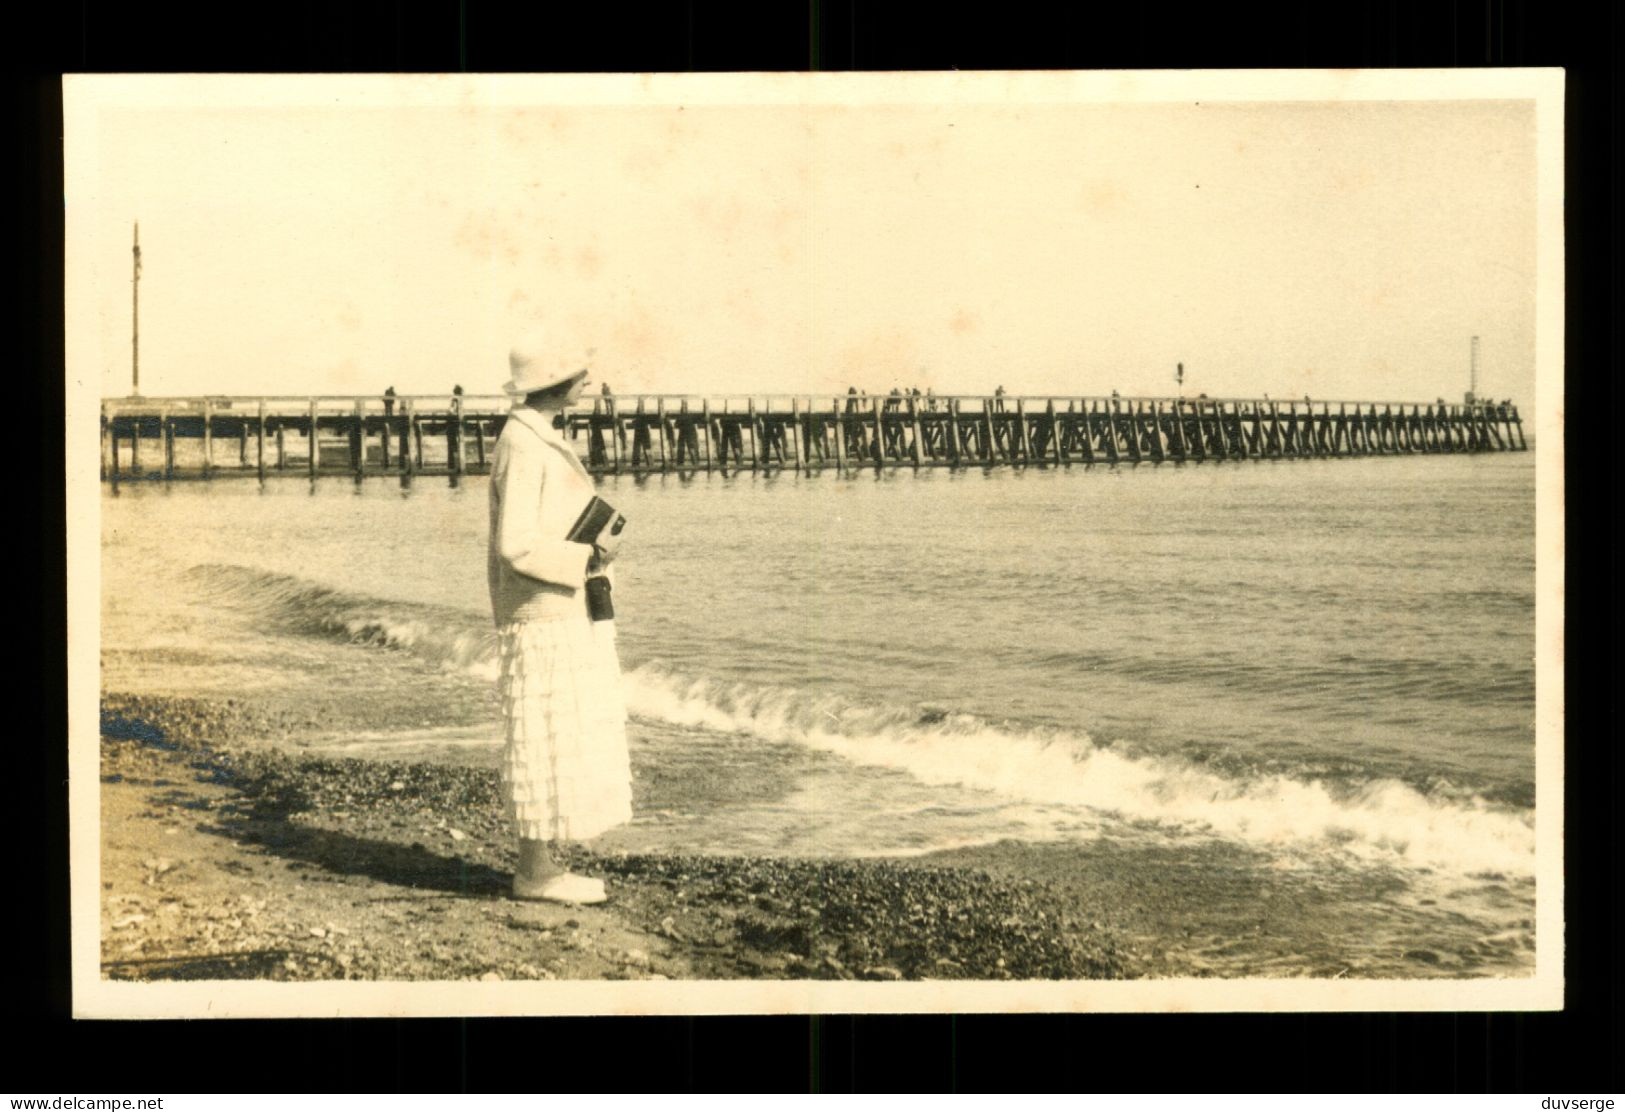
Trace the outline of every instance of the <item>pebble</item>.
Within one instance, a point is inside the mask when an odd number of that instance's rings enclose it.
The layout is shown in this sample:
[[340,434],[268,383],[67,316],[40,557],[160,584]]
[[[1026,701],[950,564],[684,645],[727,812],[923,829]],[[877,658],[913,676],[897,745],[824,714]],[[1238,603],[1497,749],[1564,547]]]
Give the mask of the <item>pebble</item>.
[[497,971],[493,970],[482,974],[479,980],[483,982],[496,982],[504,980],[502,974]]

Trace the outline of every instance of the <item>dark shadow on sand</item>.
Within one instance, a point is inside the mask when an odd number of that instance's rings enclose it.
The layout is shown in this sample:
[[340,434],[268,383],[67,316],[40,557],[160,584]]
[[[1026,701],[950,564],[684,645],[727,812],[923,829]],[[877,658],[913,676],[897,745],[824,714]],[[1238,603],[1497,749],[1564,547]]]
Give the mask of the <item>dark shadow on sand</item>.
[[228,817],[217,823],[200,825],[199,829],[226,836],[242,844],[256,846],[289,862],[316,866],[330,873],[363,877],[400,887],[486,899],[507,897],[513,875],[463,858],[438,854],[417,843],[407,845],[297,825],[284,816],[249,815]]

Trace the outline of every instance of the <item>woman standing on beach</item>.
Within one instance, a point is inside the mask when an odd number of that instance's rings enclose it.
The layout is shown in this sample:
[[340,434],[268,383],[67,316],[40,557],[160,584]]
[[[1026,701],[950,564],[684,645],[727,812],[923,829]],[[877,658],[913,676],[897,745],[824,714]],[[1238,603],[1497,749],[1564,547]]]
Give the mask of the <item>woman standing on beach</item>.
[[625,732],[625,710],[612,621],[591,621],[583,588],[588,575],[605,571],[614,551],[564,539],[594,491],[592,480],[553,423],[586,386],[588,371],[559,365],[536,346],[523,346],[510,353],[512,411],[496,446],[490,485],[489,588],[500,647],[499,687],[505,726],[505,746],[500,774],[502,795],[519,835],[519,860],[512,885],[515,897],[585,904],[606,900],[603,881],[567,872],[549,850],[552,843],[589,839],[631,819],[630,773]]

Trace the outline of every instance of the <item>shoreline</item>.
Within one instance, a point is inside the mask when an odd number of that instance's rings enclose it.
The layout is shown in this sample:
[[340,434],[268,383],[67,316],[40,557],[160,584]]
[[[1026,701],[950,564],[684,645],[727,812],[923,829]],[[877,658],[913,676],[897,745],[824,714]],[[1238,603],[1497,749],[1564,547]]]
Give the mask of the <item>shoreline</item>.
[[678,854],[600,854],[575,846],[562,854],[573,868],[606,877],[612,900],[594,908],[515,900],[508,894],[515,849],[490,770],[467,766],[299,755],[246,742],[293,727],[285,712],[246,700],[105,694],[101,710],[101,970],[110,979],[435,980],[747,979],[988,980],[1105,979],[1146,975],[1148,963],[1125,946],[1106,914],[1073,886],[940,859],[824,859]]
[[[323,695],[107,694],[101,699],[101,974],[114,979],[443,980],[1081,980],[1122,978],[1471,979],[1530,976],[1534,939],[1524,895],[1491,878],[1438,885],[1426,874],[1368,867],[1304,867],[1267,849],[1215,838],[1171,842],[1159,831],[1126,826],[1114,835],[1074,841],[1003,841],[898,857],[799,857],[650,850],[648,838],[563,851],[569,867],[606,878],[612,899],[594,908],[515,900],[509,894],[516,844],[499,800],[494,767],[431,760],[344,756],[301,748],[308,734],[460,724],[481,717],[483,695],[425,677],[382,705],[351,690]],[[726,807],[737,784],[692,782],[686,766],[639,765],[633,746],[639,812],[704,788],[715,805]]]

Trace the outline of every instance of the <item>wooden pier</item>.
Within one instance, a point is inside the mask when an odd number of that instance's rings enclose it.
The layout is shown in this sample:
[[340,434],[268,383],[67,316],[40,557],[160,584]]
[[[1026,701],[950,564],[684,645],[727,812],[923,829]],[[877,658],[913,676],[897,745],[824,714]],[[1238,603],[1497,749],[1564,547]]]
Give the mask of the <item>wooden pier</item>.
[[[827,469],[1050,467],[1491,452],[1527,450],[1521,417],[1512,403],[1441,403],[1129,397],[710,396],[648,395],[591,399],[566,414],[567,433],[590,471],[600,474],[790,471],[816,474]],[[138,397],[103,400],[101,415],[101,473],[104,481],[246,477],[412,477],[485,474],[511,404],[503,396],[438,397]]]

